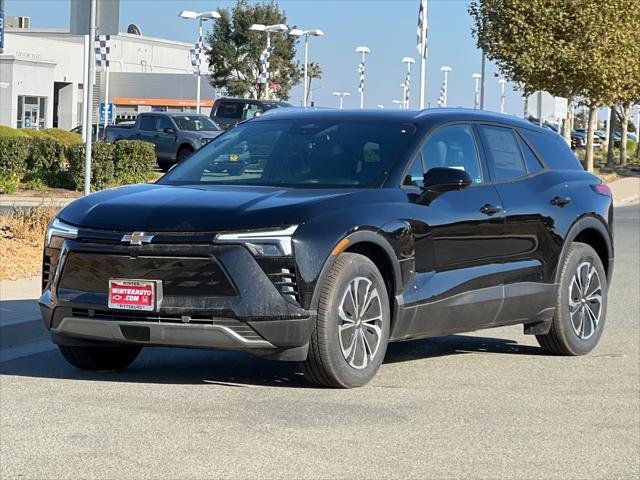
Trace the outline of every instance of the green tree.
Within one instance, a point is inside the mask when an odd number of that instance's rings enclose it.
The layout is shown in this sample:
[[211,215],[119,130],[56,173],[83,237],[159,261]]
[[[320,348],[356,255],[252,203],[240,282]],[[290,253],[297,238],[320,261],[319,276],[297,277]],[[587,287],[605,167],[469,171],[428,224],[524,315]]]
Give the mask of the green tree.
[[640,44],[637,40],[637,26],[640,22],[640,11],[636,0],[473,0],[469,8],[474,21],[473,31],[476,36],[478,47],[485,51],[488,58],[494,61],[506,77],[520,86],[527,95],[538,90],[545,90],[556,96],[581,99],[588,108],[586,169],[593,170],[593,134],[597,120],[596,112],[599,106],[616,104],[628,88],[627,81],[634,69],[640,68],[636,59],[640,58]]
[[307,93],[306,104],[309,105],[309,100],[311,97],[311,90],[312,80],[315,79],[320,80],[322,77],[322,71],[321,67],[318,63],[314,62],[309,62],[307,70]]
[[[248,30],[255,23],[268,25],[288,23],[285,12],[280,10],[274,1],[252,4],[247,0],[238,0],[232,8],[218,9],[221,17],[214,22],[212,31],[207,38],[207,56],[209,64],[210,83],[215,88],[222,88],[230,96],[260,98],[264,95],[264,84],[256,83],[261,70],[260,56],[266,47],[266,33]],[[290,89],[300,81],[299,66],[295,61],[297,37],[290,36],[285,33],[271,33],[271,50],[269,73],[271,86],[270,97],[288,100]]]

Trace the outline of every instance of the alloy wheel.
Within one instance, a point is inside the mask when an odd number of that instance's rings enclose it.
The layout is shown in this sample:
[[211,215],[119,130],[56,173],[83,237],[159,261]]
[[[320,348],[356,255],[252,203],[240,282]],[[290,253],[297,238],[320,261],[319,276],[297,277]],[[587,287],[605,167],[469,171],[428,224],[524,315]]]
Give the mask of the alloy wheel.
[[338,311],[340,322],[338,328],[339,341],[342,353],[346,361],[352,368],[361,370],[368,366],[378,351],[382,337],[382,324],[383,320],[382,307],[378,289],[374,286],[372,281],[367,278],[358,276],[350,281],[342,297]]
[[596,332],[602,313],[602,284],[598,273],[594,265],[589,262],[583,262],[577,268],[569,287],[569,310],[573,331],[579,338],[585,340],[590,338]]

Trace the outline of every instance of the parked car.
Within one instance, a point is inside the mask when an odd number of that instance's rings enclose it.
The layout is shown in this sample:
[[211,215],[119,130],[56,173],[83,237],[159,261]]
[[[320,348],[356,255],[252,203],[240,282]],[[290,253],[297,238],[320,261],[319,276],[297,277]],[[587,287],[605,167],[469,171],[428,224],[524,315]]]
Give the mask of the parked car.
[[[100,139],[104,138],[104,124],[97,125],[99,124],[92,124],[92,141],[96,141]],[[79,125],[70,130],[70,131],[78,134],[82,136],[83,134],[83,125]]]
[[274,101],[251,99],[229,98],[220,98],[215,101],[210,113],[210,118],[216,122],[221,128],[226,129],[244,121],[260,115],[269,110],[277,108],[288,107],[294,107],[290,103],[279,101]]
[[126,125],[122,123],[115,126],[108,126],[106,131],[107,141],[112,143],[123,139],[134,140],[142,140],[153,143],[156,147],[156,153],[158,165],[163,171],[167,171],[175,164],[181,162],[201,147],[205,145],[222,132],[219,126],[205,115],[186,113],[177,113],[155,112],[139,114],[134,124]]
[[[605,325],[608,287],[613,270],[612,199],[607,185],[583,168],[560,136],[513,117],[476,110],[453,109],[368,111],[282,109],[241,124],[212,141],[153,184],[133,185],[107,190],[77,199],[61,211],[47,229],[43,273],[43,292],[39,301],[45,325],[65,358],[77,368],[93,370],[124,368],[136,359],[142,347],[162,345],[237,350],[272,359],[301,362],[305,376],[316,385],[354,387],[368,383],[382,364],[388,343],[521,323],[525,334],[535,335],[546,353],[583,356],[597,345]],[[251,161],[257,140],[260,167],[250,173],[221,172],[216,165],[241,149]]]

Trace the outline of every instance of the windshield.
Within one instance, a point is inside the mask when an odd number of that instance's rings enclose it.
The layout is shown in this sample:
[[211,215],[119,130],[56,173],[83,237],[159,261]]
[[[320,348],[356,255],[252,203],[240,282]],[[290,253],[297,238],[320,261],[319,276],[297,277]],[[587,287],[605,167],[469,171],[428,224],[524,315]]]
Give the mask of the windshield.
[[195,115],[191,116],[176,116],[172,117],[177,126],[180,130],[195,131],[218,131],[221,129],[209,118],[203,115]]
[[414,134],[415,128],[410,124],[312,120],[291,120],[255,121],[241,124],[218,137],[173,169],[158,182],[164,184],[217,184],[315,187],[380,187],[395,160]]

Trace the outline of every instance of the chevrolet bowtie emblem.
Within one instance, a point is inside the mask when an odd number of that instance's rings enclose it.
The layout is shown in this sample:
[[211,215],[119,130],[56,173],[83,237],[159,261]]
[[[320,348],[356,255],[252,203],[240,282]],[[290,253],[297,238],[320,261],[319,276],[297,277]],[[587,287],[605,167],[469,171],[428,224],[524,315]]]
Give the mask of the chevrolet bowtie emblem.
[[141,245],[144,243],[150,243],[154,236],[146,233],[147,232],[134,232],[130,234],[125,234],[122,238],[121,242],[129,242],[130,245]]

